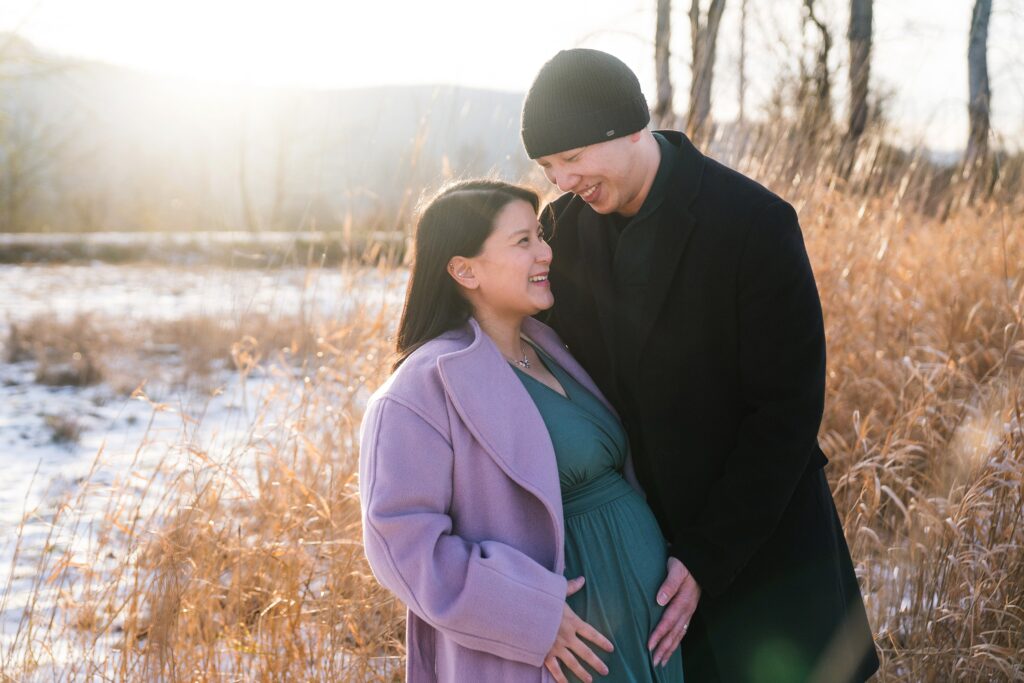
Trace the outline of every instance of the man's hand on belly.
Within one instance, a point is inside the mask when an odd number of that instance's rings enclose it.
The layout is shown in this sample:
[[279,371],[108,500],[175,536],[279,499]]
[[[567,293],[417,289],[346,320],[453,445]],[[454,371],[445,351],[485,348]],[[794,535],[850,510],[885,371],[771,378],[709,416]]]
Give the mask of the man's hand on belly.
[[680,560],[670,556],[667,561],[667,576],[658,591],[657,601],[660,606],[667,606],[658,624],[652,633],[648,643],[648,649],[654,652],[653,665],[665,665],[685,635],[691,618],[699,601],[701,589],[693,577]]

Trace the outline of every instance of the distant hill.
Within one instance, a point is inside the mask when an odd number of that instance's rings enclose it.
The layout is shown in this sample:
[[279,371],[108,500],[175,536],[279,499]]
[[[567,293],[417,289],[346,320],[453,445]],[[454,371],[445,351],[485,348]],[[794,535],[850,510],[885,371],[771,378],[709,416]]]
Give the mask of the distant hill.
[[387,87],[352,90],[325,90],[220,86],[148,74],[105,64],[54,57],[18,38],[0,35],[0,231],[187,230],[248,229],[332,229],[346,225],[392,228],[397,209],[413,202],[423,187],[436,187],[444,178],[497,173],[506,178],[519,179],[532,168],[519,143],[519,115],[523,94],[444,86]]

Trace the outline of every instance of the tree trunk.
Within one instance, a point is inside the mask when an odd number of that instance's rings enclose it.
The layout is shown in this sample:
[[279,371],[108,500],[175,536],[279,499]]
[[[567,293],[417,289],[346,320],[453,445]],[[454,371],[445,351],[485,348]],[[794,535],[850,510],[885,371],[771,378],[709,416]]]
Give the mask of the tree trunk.
[[848,140],[856,142],[864,132],[868,116],[868,106],[867,101],[869,84],[872,44],[873,0],[850,0],[850,19],[848,33],[850,60],[849,75],[850,96],[848,117],[847,136]]
[[712,0],[703,20],[700,8],[700,0],[691,0],[691,6],[689,15],[691,31],[692,61],[692,76],[687,124],[687,133],[691,138],[698,139],[702,138],[710,131],[711,117],[711,97],[717,36],[724,8],[725,0]]
[[814,93],[807,116],[806,124],[810,132],[817,134],[823,127],[832,124],[831,83],[828,61],[832,43],[831,33],[826,25],[817,16],[815,10],[815,0],[804,0],[807,20],[814,24],[820,35],[820,42],[816,56],[812,74]]
[[258,217],[254,208],[249,186],[248,171],[248,112],[243,112],[239,128],[239,143],[238,177],[241,205],[243,217],[243,222],[247,230],[251,232],[260,232],[261,228]]
[[738,98],[739,102],[738,121],[741,124],[745,123],[745,95],[747,86],[746,81],[746,59],[747,37],[748,0],[742,0],[741,5],[740,32],[740,42],[738,68]]
[[670,128],[674,127],[673,96],[673,88],[670,75],[670,49],[671,27],[670,19],[671,9],[671,0],[658,0],[655,39],[655,57],[657,92],[657,98],[653,113],[656,123],[662,127]]
[[991,12],[991,0],[976,0],[972,14],[968,50],[969,84],[969,101],[968,105],[969,123],[969,134],[965,160],[965,171],[968,172],[984,160],[988,153],[988,139],[990,128],[990,105],[991,95],[987,62],[987,44],[989,23]]

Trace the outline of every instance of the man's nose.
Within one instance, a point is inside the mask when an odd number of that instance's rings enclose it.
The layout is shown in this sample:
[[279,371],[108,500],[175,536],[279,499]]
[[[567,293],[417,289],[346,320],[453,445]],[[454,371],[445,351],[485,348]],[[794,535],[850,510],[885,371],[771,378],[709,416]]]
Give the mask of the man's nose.
[[552,170],[549,176],[549,180],[557,186],[561,192],[570,192],[576,187],[579,181],[579,175],[571,173],[561,170]]

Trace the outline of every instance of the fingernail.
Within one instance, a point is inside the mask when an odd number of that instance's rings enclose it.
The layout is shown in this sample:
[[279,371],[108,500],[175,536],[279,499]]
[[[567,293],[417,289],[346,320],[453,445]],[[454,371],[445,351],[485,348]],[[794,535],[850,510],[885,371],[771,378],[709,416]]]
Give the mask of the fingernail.
[[660,606],[665,606],[668,600],[667,595],[663,593],[659,593],[657,596],[657,601]]

